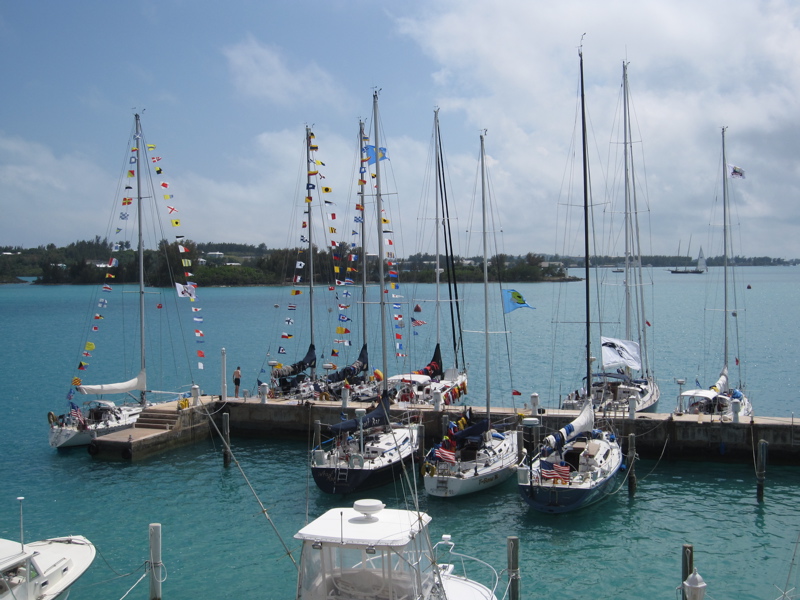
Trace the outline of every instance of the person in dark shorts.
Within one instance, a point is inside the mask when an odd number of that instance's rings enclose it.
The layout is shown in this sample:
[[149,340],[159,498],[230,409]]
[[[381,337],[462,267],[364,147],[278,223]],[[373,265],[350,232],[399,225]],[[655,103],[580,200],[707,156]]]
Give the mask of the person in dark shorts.
[[235,388],[235,397],[238,398],[241,378],[241,371],[238,365],[233,374],[233,380]]

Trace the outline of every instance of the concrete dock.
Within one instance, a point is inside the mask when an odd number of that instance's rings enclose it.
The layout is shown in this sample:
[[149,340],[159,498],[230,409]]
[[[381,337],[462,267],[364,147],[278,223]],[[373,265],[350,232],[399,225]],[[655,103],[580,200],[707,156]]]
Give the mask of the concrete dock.
[[[356,408],[370,408],[367,403],[351,402],[345,410],[339,402],[280,400],[269,399],[264,403],[258,397],[221,400],[219,396],[200,396],[196,406],[180,408],[178,401],[155,405],[144,412],[135,427],[96,438],[89,447],[89,453],[98,458],[135,460],[209,437],[215,429],[210,421],[212,414],[218,425],[223,411],[229,414],[231,434],[235,436],[266,437],[282,436],[308,439],[317,420],[324,425],[339,423],[344,418],[354,418]],[[636,451],[641,458],[676,460],[722,461],[753,464],[759,440],[769,443],[769,464],[800,464],[800,425],[792,418],[754,417],[735,423],[704,415],[665,413],[637,413],[635,419],[630,419],[627,414],[607,415],[605,417],[626,447],[629,434],[636,434]],[[424,427],[427,448],[442,436],[443,414],[455,422],[466,406],[449,405],[439,412],[429,405],[394,404],[391,415],[397,419],[408,417]],[[520,423],[524,417],[536,416],[540,422],[539,435],[543,436],[564,426],[577,416],[577,411],[538,408],[537,414],[509,408],[494,408],[491,416],[496,422]],[[473,410],[476,417],[483,412],[483,408],[475,406]],[[604,417],[597,414],[596,427]],[[532,437],[534,431],[528,430],[525,437]]]

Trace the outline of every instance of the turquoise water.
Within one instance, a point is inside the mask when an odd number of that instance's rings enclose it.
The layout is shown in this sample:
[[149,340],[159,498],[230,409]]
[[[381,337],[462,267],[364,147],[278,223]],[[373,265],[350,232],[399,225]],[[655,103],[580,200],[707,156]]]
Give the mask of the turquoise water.
[[[293,598],[295,570],[239,472],[223,468],[218,444],[210,440],[135,464],[96,462],[82,449],[58,453],[47,446],[46,412],[61,410],[85,334],[87,305],[94,291],[87,287],[0,286],[0,323],[5,381],[0,394],[7,433],[0,440],[0,464],[3,474],[0,498],[0,536],[15,539],[20,535],[17,496],[25,496],[26,540],[80,532],[98,545],[98,559],[73,589],[71,598],[120,598],[140,575],[118,578],[116,573],[135,572],[147,557],[148,523],[162,522],[167,573],[163,597],[176,599],[230,597]],[[450,533],[462,552],[479,555],[501,569],[505,564],[505,537],[520,536],[525,597],[601,598],[655,596],[672,599],[680,578],[680,545],[694,543],[696,564],[714,598],[773,598],[779,595],[773,584],[784,585],[800,524],[796,507],[800,498],[800,469],[769,466],[764,503],[757,502],[753,466],[644,461],[638,464],[639,490],[631,500],[624,489],[594,509],[566,516],[541,515],[528,510],[511,481],[492,492],[452,501],[422,498],[422,507],[433,516],[433,536]],[[747,379],[749,393],[758,415],[791,416],[797,408],[798,275],[794,268],[755,268],[742,270],[747,284]],[[219,347],[228,351],[228,376],[241,363],[246,388],[254,384],[267,352],[277,352],[287,290],[267,288],[201,290],[206,368],[192,377],[207,392],[219,393]],[[674,378],[706,381],[706,373],[719,369],[718,350],[706,361],[706,279],[655,272],[653,328],[656,373],[662,386],[662,410],[670,409],[679,390]],[[324,496],[317,491],[306,468],[307,441],[235,439],[234,452],[286,543],[296,550],[292,535],[311,517],[351,499]],[[504,353],[505,337],[492,335],[492,402],[511,403],[510,389],[540,392],[544,404],[552,401],[551,380],[554,285],[517,285],[534,310],[521,309],[507,315],[514,361],[512,380],[498,358]],[[194,336],[189,335],[190,349],[179,361],[154,353],[151,386],[170,391],[186,385],[185,366],[196,362]],[[483,404],[483,336],[466,334],[471,403]],[[417,336],[406,336],[409,362],[424,364],[429,358],[433,311],[424,303],[421,317],[428,322]],[[121,347],[115,352],[96,352],[89,373],[98,378],[139,359]],[[467,329],[482,329],[482,288],[468,285],[465,318]],[[319,340],[329,339],[337,312],[327,313],[325,294],[317,294],[323,316],[318,320]],[[397,486],[389,486],[366,494],[397,506],[403,494]],[[154,313],[154,335],[164,344],[179,337]],[[431,293],[430,286],[407,286],[405,302]],[[581,327],[567,325],[565,335],[578,340],[574,353],[580,358]],[[309,340],[298,334],[286,351],[302,353]],[[568,373],[554,387],[568,388],[574,380]],[[568,291],[570,302],[581,295],[579,286]],[[130,597],[145,597],[144,582]],[[183,310],[184,328],[193,327]]]

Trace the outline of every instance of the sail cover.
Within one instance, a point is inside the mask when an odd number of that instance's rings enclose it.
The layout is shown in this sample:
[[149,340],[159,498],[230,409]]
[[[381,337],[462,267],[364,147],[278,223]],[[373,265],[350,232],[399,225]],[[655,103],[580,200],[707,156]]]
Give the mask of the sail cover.
[[85,385],[77,386],[78,391],[83,394],[115,394],[124,393],[136,390],[142,391],[146,390],[146,373],[143,368],[135,378],[125,382],[107,384],[91,385]]
[[311,344],[303,360],[288,366],[278,367],[272,369],[272,376],[275,378],[283,378],[298,374],[308,368],[316,366],[316,361],[315,346]]
[[604,368],[626,366],[634,370],[641,370],[641,362],[639,344],[633,341],[605,337],[601,337],[602,355],[602,359]]
[[377,408],[364,415],[361,419],[355,418],[331,426],[330,429],[333,435],[355,431],[360,427],[359,423],[363,422],[363,429],[385,425],[389,422],[389,402],[388,393],[384,391],[379,404]]
[[578,417],[557,432],[546,437],[542,443],[553,448],[559,448],[576,436],[584,432],[591,431],[594,427],[594,412],[591,402],[587,402]]
[[326,381],[329,383],[338,383],[356,375],[368,369],[368,361],[367,344],[364,344],[356,361],[350,365],[328,376]]
[[440,344],[437,343],[432,359],[427,366],[417,371],[413,371],[413,374],[426,375],[432,378],[442,376],[444,373],[442,369],[442,359],[441,355]]

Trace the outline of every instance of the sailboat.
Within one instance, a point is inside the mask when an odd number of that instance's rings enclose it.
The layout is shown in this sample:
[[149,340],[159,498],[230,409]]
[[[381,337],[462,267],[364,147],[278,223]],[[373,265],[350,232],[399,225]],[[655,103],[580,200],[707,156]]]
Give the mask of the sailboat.
[[[356,410],[356,418],[329,427],[331,437],[323,444],[320,431],[315,431],[315,444],[311,458],[311,470],[314,481],[324,493],[348,493],[379,486],[394,480],[413,459],[419,448],[419,437],[416,425],[392,424],[389,411],[390,399],[387,380],[381,376],[379,383],[379,401],[377,407],[368,413],[361,409]],[[381,286],[379,303],[382,347],[382,372],[387,373],[387,308],[384,271],[384,258],[382,254],[378,263]],[[375,185],[376,215],[383,214],[381,178],[381,160],[374,160],[375,172]],[[379,149],[379,127],[378,94],[375,90],[373,97],[374,144]],[[377,221],[378,239],[382,253],[384,248],[383,225],[379,217]]]
[[627,62],[623,63],[624,206],[625,252],[623,289],[624,293],[624,339],[601,336],[601,346],[602,372],[594,374],[591,390],[592,402],[596,408],[608,411],[628,411],[632,405],[636,412],[653,410],[660,397],[660,390],[651,369],[647,341],[648,322],[645,313],[644,284],[641,247],[638,222],[638,204],[634,177]]
[[[707,270],[707,266],[702,247],[700,247],[699,253],[695,267],[690,269],[688,266],[681,268],[670,269],[670,272],[674,274],[704,274]],[[690,237],[689,248],[691,247],[691,239]],[[687,253],[687,259],[690,252],[690,249]]]
[[485,166],[485,139],[481,133],[480,142],[481,186],[483,231],[484,319],[486,398],[486,418],[470,427],[450,433],[442,442],[432,449],[426,458],[423,471],[423,478],[426,494],[442,497],[452,497],[464,495],[497,486],[512,477],[522,460],[522,450],[518,446],[515,431],[500,432],[491,426],[491,380],[489,334],[488,252],[487,247],[488,229]]
[[[459,350],[463,353],[463,345],[460,338],[460,313],[453,258],[452,241],[439,119],[439,108],[434,110],[433,148],[435,168],[435,190],[434,213],[435,233],[434,237],[435,271],[435,287],[436,295],[434,307],[435,313],[436,343],[432,358],[425,367],[411,372],[392,376],[388,381],[389,388],[394,390],[397,401],[421,404],[434,404],[438,402],[448,405],[455,403],[467,393],[468,378],[463,359],[460,368],[458,360]],[[441,286],[441,241],[445,243],[445,254],[448,288],[450,292],[449,303],[452,323],[454,367],[444,368],[441,350],[442,309]],[[412,327],[421,322],[413,319]]]
[[[729,377],[729,318],[737,318],[738,311],[729,307],[729,228],[729,178],[744,178],[744,172],[739,168],[726,164],[725,134],[727,127],[722,127],[723,207],[723,267],[723,337],[722,360],[723,365],[717,380],[709,389],[693,389],[682,392],[679,398],[681,406],[685,406],[687,412],[722,416],[722,420],[735,420],[738,416],[749,417],[753,415],[752,404],[743,391],[744,387],[741,380],[735,385],[731,385]],[[736,357],[735,363],[738,367],[740,362]]]
[[[595,427],[593,403],[586,401],[578,417],[557,433],[546,436],[536,454],[530,453],[525,464],[517,470],[519,491],[523,499],[534,509],[546,513],[565,513],[586,507],[604,498],[612,491],[613,483],[622,464],[622,452],[618,441],[612,432]],[[589,236],[590,227],[588,167],[583,66],[582,50],[579,50],[580,62],[583,170],[584,216],[585,296],[586,353],[585,358],[586,380],[591,382],[591,336]]]
[[[80,376],[72,379],[72,387],[68,395],[69,411],[57,417],[53,412],[48,413],[50,445],[55,448],[88,445],[95,437],[133,426],[149,402],[147,393],[162,393],[180,396],[177,392],[156,392],[148,388],[145,329],[145,301],[143,221],[143,203],[148,197],[144,192],[142,166],[151,162],[156,163],[159,157],[148,158],[142,132],[140,115],[136,113],[130,160],[128,166],[127,177],[132,179],[135,174],[136,189],[135,196],[136,201],[138,294],[138,341],[139,369],[136,376],[126,381],[106,384],[86,384]],[[137,401],[117,404],[104,398],[105,395],[128,394],[138,392]],[[196,298],[194,285],[175,283],[179,295]],[[84,370],[88,365],[84,362],[95,348],[94,342],[87,341],[83,349],[79,370]],[[98,398],[84,402],[82,408],[72,401],[75,393],[96,395]],[[122,199],[123,208],[132,204],[135,195],[131,192],[131,196]],[[102,310],[108,305],[108,300],[104,297],[99,299],[97,306]],[[96,312],[93,323],[97,323],[105,317]],[[111,285],[102,285],[102,291],[112,292]],[[109,267],[117,266],[117,259],[113,258],[108,263]],[[128,213],[123,210],[119,219],[128,220]],[[179,252],[187,251],[186,247],[178,246]],[[128,185],[125,190],[127,194],[133,186]],[[160,174],[161,168],[156,166],[156,172]],[[201,330],[196,330],[196,335],[202,335]],[[91,330],[99,329],[96,324]],[[195,321],[203,319],[196,316]],[[109,272],[106,277],[114,276]]]

